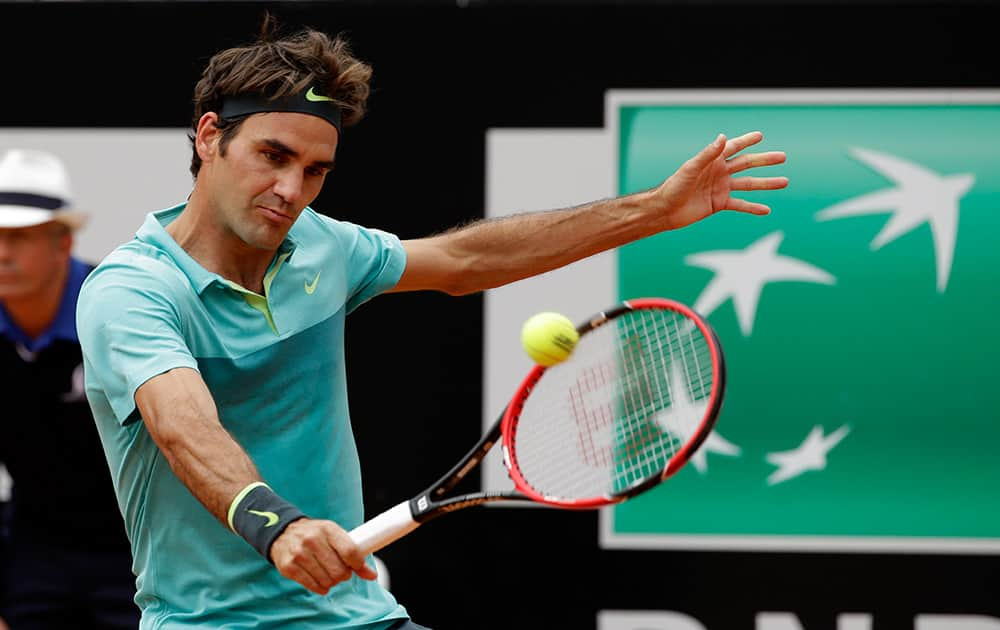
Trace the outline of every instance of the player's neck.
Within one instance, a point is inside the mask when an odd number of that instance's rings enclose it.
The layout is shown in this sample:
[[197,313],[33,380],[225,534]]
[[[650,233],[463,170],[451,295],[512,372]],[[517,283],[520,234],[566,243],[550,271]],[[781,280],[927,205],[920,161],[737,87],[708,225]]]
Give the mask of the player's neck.
[[275,252],[253,247],[244,242],[230,230],[212,219],[213,214],[189,201],[187,208],[165,228],[169,235],[196,261],[207,270],[258,294],[263,294],[263,279]]
[[58,314],[69,275],[69,262],[59,268],[55,275],[35,292],[21,296],[8,297],[0,300],[8,314],[18,328],[31,338],[35,339],[51,326]]

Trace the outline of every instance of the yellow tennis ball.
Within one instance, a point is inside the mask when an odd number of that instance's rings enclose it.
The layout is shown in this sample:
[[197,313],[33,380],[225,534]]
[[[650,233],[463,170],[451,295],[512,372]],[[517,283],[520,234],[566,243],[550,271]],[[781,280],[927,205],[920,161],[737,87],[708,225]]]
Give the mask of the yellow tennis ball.
[[579,339],[575,326],[568,318],[561,314],[553,312],[541,312],[527,319],[522,327],[521,340],[525,351],[532,360],[541,365],[548,367],[556,364],[568,358],[573,351]]

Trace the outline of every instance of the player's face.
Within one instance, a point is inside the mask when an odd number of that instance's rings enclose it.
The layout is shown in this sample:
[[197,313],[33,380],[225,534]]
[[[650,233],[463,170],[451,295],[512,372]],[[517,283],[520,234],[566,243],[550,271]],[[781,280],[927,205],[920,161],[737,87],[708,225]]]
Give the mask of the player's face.
[[227,147],[225,156],[217,156],[212,165],[212,196],[217,214],[227,229],[251,247],[274,250],[279,246],[304,208],[318,196],[328,172],[332,167],[338,140],[337,130],[323,119],[312,115],[282,112],[253,115],[247,118]]
[[19,228],[0,228],[0,300],[15,299],[42,293],[54,279],[62,266],[68,265],[72,239],[65,227],[54,223],[46,223],[41,225]]

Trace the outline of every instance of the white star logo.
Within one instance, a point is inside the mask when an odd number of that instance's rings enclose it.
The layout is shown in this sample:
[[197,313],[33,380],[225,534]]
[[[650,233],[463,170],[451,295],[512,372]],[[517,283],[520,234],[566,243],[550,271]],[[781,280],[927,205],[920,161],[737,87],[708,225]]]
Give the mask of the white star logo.
[[[680,437],[685,441],[689,440],[704,419],[707,410],[709,398],[695,402],[689,393],[693,387],[689,387],[675,361],[669,369],[670,379],[669,385],[670,407],[656,414],[656,421],[666,431]],[[690,461],[700,473],[704,474],[707,469],[707,456],[709,452],[730,456],[739,456],[741,449],[721,436],[718,432],[713,430],[692,456]]]
[[796,448],[788,451],[769,453],[765,456],[767,461],[779,468],[767,478],[768,485],[775,485],[800,475],[807,471],[825,469],[827,464],[826,454],[835,447],[850,431],[848,426],[844,425],[829,435],[824,437],[822,427],[818,425],[813,427],[804,441]]
[[738,456],[742,453],[740,447],[727,440],[717,431],[713,430],[708,436],[705,441],[696,451],[690,461],[699,473],[704,474],[707,470],[707,454],[712,453],[734,457]]
[[831,206],[819,212],[816,216],[819,221],[870,214],[893,213],[890,218],[871,243],[871,249],[876,250],[925,223],[929,223],[935,248],[937,289],[943,293],[949,280],[957,237],[959,201],[975,182],[974,174],[940,175],[924,167],[897,157],[861,148],[853,148],[849,150],[855,157],[897,184],[897,186],[862,195]]
[[784,236],[780,230],[765,236],[743,250],[725,250],[705,252],[688,255],[684,261],[690,265],[714,270],[716,274],[697,299],[693,307],[696,312],[706,317],[725,301],[732,298],[743,336],[750,336],[763,286],[768,283],[782,281],[799,281],[833,285],[836,278],[827,272],[798,259],[777,254],[777,249]]

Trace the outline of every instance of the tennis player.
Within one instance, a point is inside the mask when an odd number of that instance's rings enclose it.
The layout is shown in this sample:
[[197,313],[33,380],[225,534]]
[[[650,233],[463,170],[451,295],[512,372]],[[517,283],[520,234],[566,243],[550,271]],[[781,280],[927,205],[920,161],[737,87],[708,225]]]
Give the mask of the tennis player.
[[513,282],[662,231],[682,227],[723,209],[766,215],[768,206],[731,197],[731,191],[783,189],[785,177],[733,177],[745,169],[784,162],[783,152],[740,153],[762,139],[756,132],[728,140],[720,135],[655,189],[573,208],[481,221],[428,238],[404,241],[385,231],[327,218],[310,207],[332,166],[341,136],[364,115],[372,68],[352,55],[347,40],[309,29],[280,37],[269,17],[257,42],[219,52],[210,59],[194,91],[192,190],[183,204],[148,214],[134,240],[120,246],[95,269],[82,289],[77,317],[84,352],[87,394],[108,456],[132,549],[143,628],[419,629],[402,605],[376,581],[371,558],[364,557],[347,533],[364,520],[361,473],[349,417],[344,368],[344,319],[361,304],[383,292],[431,290],[460,296]]

